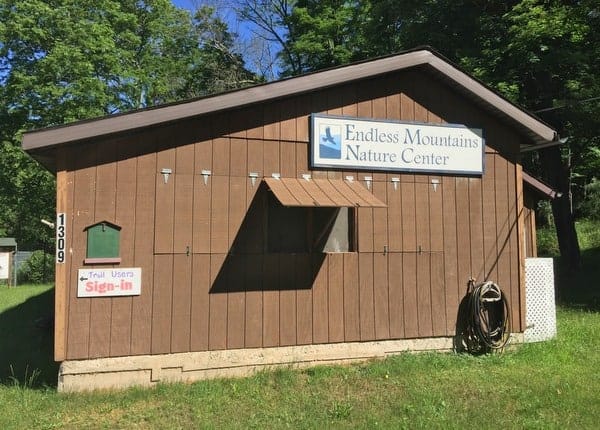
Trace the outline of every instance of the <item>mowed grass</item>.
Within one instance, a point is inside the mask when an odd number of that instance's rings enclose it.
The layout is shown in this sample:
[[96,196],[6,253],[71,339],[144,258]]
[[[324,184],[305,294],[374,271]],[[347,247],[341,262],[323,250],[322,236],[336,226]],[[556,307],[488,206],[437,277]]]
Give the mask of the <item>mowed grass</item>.
[[51,387],[32,389],[26,383],[10,381],[0,387],[0,429],[43,428],[360,428],[597,428],[600,421],[600,314],[592,311],[561,308],[558,312],[558,338],[548,342],[524,345],[503,354],[477,357],[460,354],[406,354],[364,364],[295,370],[290,369],[262,372],[250,378],[206,381],[190,384],[161,385],[155,388],[85,394],[59,394]]

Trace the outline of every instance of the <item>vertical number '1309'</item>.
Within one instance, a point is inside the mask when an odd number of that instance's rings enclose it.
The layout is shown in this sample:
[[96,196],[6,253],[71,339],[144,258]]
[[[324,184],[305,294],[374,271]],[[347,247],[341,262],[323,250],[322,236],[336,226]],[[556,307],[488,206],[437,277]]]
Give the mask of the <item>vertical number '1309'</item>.
[[66,233],[66,217],[65,213],[57,213],[56,226],[56,262],[60,264],[65,262]]

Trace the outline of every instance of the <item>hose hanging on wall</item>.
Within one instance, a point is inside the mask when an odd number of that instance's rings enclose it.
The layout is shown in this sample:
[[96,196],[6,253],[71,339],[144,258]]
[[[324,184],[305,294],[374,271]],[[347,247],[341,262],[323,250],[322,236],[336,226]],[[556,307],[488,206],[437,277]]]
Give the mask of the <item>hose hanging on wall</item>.
[[506,345],[510,336],[510,314],[507,298],[498,285],[490,281],[485,282],[475,285],[474,279],[470,279],[467,293],[466,324],[464,338],[466,349],[473,354],[487,353],[496,350],[502,350]]

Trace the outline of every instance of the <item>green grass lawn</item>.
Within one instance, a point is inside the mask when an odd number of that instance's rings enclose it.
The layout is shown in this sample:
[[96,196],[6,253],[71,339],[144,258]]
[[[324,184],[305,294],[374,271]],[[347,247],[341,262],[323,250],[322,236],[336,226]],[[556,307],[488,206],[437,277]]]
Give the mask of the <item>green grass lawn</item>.
[[335,428],[597,428],[600,421],[600,313],[563,308],[558,311],[558,338],[552,341],[520,346],[517,350],[502,354],[476,357],[452,354],[406,354],[362,365],[312,368],[305,370],[284,370],[260,373],[250,378],[198,382],[190,385],[165,385],[152,389],[132,389],[125,391],[88,394],[57,394],[53,388],[32,389],[21,385],[0,385],[0,428]]
[[[583,248],[584,266],[580,272],[569,277],[559,274],[561,305],[557,311],[558,337],[552,341],[522,345],[503,354],[474,357],[464,354],[406,354],[364,364],[295,370],[287,369],[260,373],[250,378],[206,381],[190,384],[161,385],[155,388],[85,394],[59,394],[55,390],[57,368],[51,361],[51,334],[34,322],[45,315],[52,305],[52,288],[30,286],[14,289],[0,288],[0,364],[3,372],[0,387],[0,429],[43,428],[260,428],[485,428],[534,428],[597,429],[600,421],[600,311],[594,304],[599,297],[600,241],[593,240]],[[41,373],[31,380],[31,370],[37,368]],[[11,363],[14,371],[7,372]]]

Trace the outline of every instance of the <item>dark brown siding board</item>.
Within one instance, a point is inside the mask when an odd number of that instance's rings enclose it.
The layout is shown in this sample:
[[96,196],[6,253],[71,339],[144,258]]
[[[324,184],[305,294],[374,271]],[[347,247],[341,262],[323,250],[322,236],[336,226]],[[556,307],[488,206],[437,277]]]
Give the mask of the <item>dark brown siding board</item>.
[[470,247],[471,249],[471,272],[474,278],[479,282],[484,281],[485,274],[484,270],[483,227],[482,200],[482,194],[481,179],[477,178],[469,178],[469,214],[471,237]]
[[[71,255],[66,254],[64,264],[55,263],[55,278],[54,313],[55,317],[54,324],[54,361],[62,361],[66,359],[66,345],[68,330],[69,300],[69,275],[73,270],[73,260]],[[56,212],[65,214],[65,224],[67,231],[73,232],[73,204],[74,182],[74,169],[72,157],[73,151],[65,148],[59,148],[57,151],[57,196]],[[65,249],[73,249],[72,239],[73,234],[66,234],[65,243]]]
[[373,252],[373,209],[369,208],[358,208],[357,211],[358,233],[358,251],[362,253],[366,253]]
[[[244,273],[247,292],[245,298],[245,320],[244,324],[245,336],[245,347],[250,348],[262,347],[263,297],[262,289],[263,251],[263,244],[262,243],[253,243],[254,248],[248,251],[256,252],[245,256],[246,262]],[[263,163],[263,146],[262,141],[250,141],[248,149],[248,171],[261,172]],[[260,185],[260,181],[258,178],[253,186],[250,179],[246,180],[246,208],[250,206],[256,196],[257,191]],[[256,220],[261,227],[263,220]]]
[[509,210],[511,199],[508,186],[508,178],[509,164],[503,157],[498,157],[496,161],[496,214],[497,226],[498,248],[498,275],[497,282],[500,288],[507,294],[511,291],[511,273],[510,269],[511,265],[511,251],[510,242],[511,225],[510,210]]
[[280,140],[280,117],[281,101],[278,102],[272,102],[268,104],[264,105],[264,122],[263,135],[265,140]]
[[328,266],[328,310],[329,318],[328,322],[329,334],[329,342],[344,342],[344,336],[344,273],[343,254],[339,253],[332,253],[327,256]]
[[[157,154],[156,194],[155,201],[155,253],[173,253],[173,248],[174,205],[175,185],[174,175],[176,175],[175,149],[163,150]],[[172,170],[173,174],[169,176],[166,184],[163,176],[160,172],[164,167]]]
[[[241,256],[235,255],[235,249],[229,258],[234,258],[239,262],[234,265],[237,269],[232,271],[230,282],[230,286],[235,291],[227,293],[228,299],[228,322],[227,326],[228,332],[227,338],[228,348],[244,348],[245,304],[245,284],[246,280],[245,271],[245,267]],[[237,235],[246,212],[246,205],[247,179],[243,176],[237,177],[230,177],[229,225],[229,242],[232,243]],[[245,165],[246,159],[244,158],[243,164]]]
[[375,252],[373,255],[373,279],[374,301],[375,327],[375,335],[376,339],[389,339],[390,335],[389,306],[388,275],[388,256],[382,252]]
[[343,312],[344,316],[344,340],[348,342],[360,341],[360,307],[359,280],[358,253],[343,253],[343,296],[344,308]]
[[384,84],[387,89],[386,104],[386,118],[392,120],[400,120],[401,116],[401,110],[400,89],[398,86],[398,80],[397,76],[387,76],[384,80]]
[[[128,152],[122,144],[119,148],[119,158],[116,175],[117,191],[116,196],[115,221],[117,225],[121,226],[120,245],[121,267],[134,267],[136,211],[136,197],[137,159],[130,149]],[[110,356],[122,356],[129,355],[131,350],[132,308],[132,297],[119,297],[113,299],[112,307],[111,326]]]
[[230,143],[231,152],[230,165],[230,175],[233,177],[247,177],[248,175],[247,163],[248,159],[248,141],[245,139],[241,139],[231,138]]
[[297,309],[296,313],[297,325],[297,344],[301,345],[312,343],[312,288],[306,288],[312,280],[312,266],[310,256],[306,254],[297,257],[296,264],[296,280],[297,284],[296,301]]
[[412,99],[405,93],[401,93],[401,119],[405,121],[415,121],[415,105]]
[[403,254],[403,287],[404,309],[404,325],[406,338],[414,338],[419,337],[419,326],[417,292],[417,254],[414,252],[408,252]]
[[468,280],[474,275],[471,269],[471,251],[470,246],[464,246],[464,244],[470,244],[470,222],[469,199],[469,178],[456,178],[455,195],[457,239],[457,259],[458,289],[458,299],[460,303],[466,293]]
[[498,257],[496,221],[496,207],[495,184],[495,178],[497,174],[495,167],[495,156],[491,154],[486,154],[486,173],[482,179],[483,228],[484,264],[484,279],[498,282],[498,277],[497,273],[498,267]]
[[[384,247],[388,247],[388,218],[387,207],[382,208],[373,208],[373,251],[377,253],[384,253]],[[387,183],[385,182],[374,181],[371,185],[372,190],[375,197],[387,204]]]
[[[245,343],[244,334],[245,336],[245,327],[246,293],[243,291],[227,292],[227,348],[232,349],[243,348]],[[232,283],[235,283],[235,288],[245,289],[244,280],[244,271],[237,271],[232,274],[233,276]]]
[[204,181],[204,177],[197,174],[193,176],[193,234],[192,238],[193,242],[192,248],[194,253],[210,253],[211,247],[211,235],[212,191],[213,181],[210,177],[205,185]]
[[292,142],[281,142],[280,147],[281,172],[282,177],[289,177],[293,178],[296,177],[296,143]]
[[388,248],[389,252],[399,252],[403,250],[402,235],[402,218],[401,214],[402,206],[402,192],[400,183],[396,183],[396,188],[394,188],[394,184],[390,182],[387,186],[387,206],[388,242]]
[[436,253],[430,253],[431,260],[430,261],[431,285],[432,299],[431,297],[432,309],[432,314],[433,336],[442,336],[446,335],[446,313],[445,296],[444,273],[444,258],[443,253]]
[[[228,318],[227,297],[227,293],[209,293],[209,350],[222,350],[227,348],[227,322]],[[224,263],[226,254],[211,254],[210,269],[210,284],[212,287]],[[228,281],[224,280],[225,284]]]
[[[243,177],[229,177],[229,208],[228,223],[228,250],[230,249],[240,229],[247,210],[246,200],[247,184],[247,178]],[[235,253],[237,250],[233,250]]]
[[293,285],[285,285],[286,279],[289,279],[289,274],[294,273],[298,276],[296,269],[296,256],[292,254],[283,256],[280,260],[280,282],[282,289],[280,292],[280,346],[295,345],[297,341],[296,330],[296,314],[297,310],[296,299],[296,291]]
[[281,121],[280,125],[281,141],[296,141],[296,113],[295,98],[291,98],[283,101],[280,107],[280,115]]
[[249,122],[257,125],[255,127],[247,130],[247,139],[262,139],[264,134],[263,122],[264,118],[264,105],[260,105],[251,107],[248,113],[249,117],[250,115]]
[[424,253],[420,254],[417,254],[417,278],[416,282],[417,288],[417,301],[418,307],[417,311],[418,317],[418,329],[419,337],[431,337],[433,334],[432,315],[431,306],[431,253]]
[[326,98],[328,108],[327,110],[327,114],[332,115],[342,115],[342,110],[343,100],[342,102],[343,94],[343,88],[339,87],[336,87],[325,90],[321,95]]
[[[263,176],[263,157],[264,159],[263,140],[258,140],[252,139],[247,141],[247,166],[248,174],[251,172],[256,173],[260,176]],[[257,182],[259,181],[257,178]]]
[[[95,193],[96,198],[94,214],[94,222],[100,222],[106,220],[111,221],[115,220],[116,184],[116,144],[113,140],[97,146],[96,188]],[[90,336],[89,357],[93,358],[110,356],[110,335],[112,304],[112,298],[93,298],[91,303],[90,316]]]
[[69,288],[67,348],[66,353],[67,359],[82,359],[89,358],[90,320],[91,298],[77,298],[77,270],[85,259],[86,239],[83,229],[94,222],[95,187],[96,173],[95,167],[85,167],[94,165],[96,158],[96,153],[91,145],[83,145],[74,150],[74,158],[76,166],[74,177],[73,216],[73,223],[71,233],[73,237],[72,247],[73,251],[71,258],[73,263],[70,278]]
[[442,336],[446,334],[446,313],[444,273],[444,241],[443,220],[444,216],[443,207],[443,184],[440,178],[434,178],[440,182],[434,190],[433,184],[428,184],[429,201],[430,242],[432,251],[430,264],[431,280],[431,303],[432,325],[434,336]]
[[326,256],[321,266],[314,269],[318,270],[312,289],[313,307],[312,315],[313,317],[313,343],[319,344],[328,342],[329,323],[328,312],[328,257]]
[[191,330],[190,331],[191,319],[192,277],[192,259],[191,255],[180,254],[174,256],[173,266],[172,297],[172,321],[171,344],[171,352],[186,352],[190,351]]
[[296,140],[299,142],[309,142],[309,114],[311,114],[311,95],[302,95],[296,98]]
[[[452,335],[455,333],[458,308],[460,301],[461,288],[458,277],[457,244],[457,225],[456,202],[455,177],[444,176],[442,180],[443,206],[443,229],[444,237],[443,241],[444,247],[444,273],[445,277],[444,282],[445,288],[446,316],[447,320],[446,335]],[[460,240],[462,246],[466,240],[463,236]],[[465,219],[457,222],[465,223]]]
[[199,142],[194,145],[195,152],[194,156],[193,195],[193,214],[192,223],[193,227],[192,250],[195,253],[210,253],[211,196],[212,182],[210,177],[205,185],[204,178],[200,173],[204,170],[212,170],[212,152],[213,144],[212,140],[205,140]]
[[405,182],[401,182],[400,186],[401,192],[401,215],[402,227],[403,247],[405,252],[403,256],[403,283],[404,305],[404,324],[406,337],[413,338],[418,336],[418,325],[417,278],[416,274],[417,268],[417,261],[416,257],[417,245],[415,202],[416,202],[415,191],[415,183]]
[[389,254],[389,265],[388,269],[389,273],[389,303],[390,325],[390,339],[397,339],[404,338],[404,314],[403,285],[402,281],[403,277],[403,268],[402,253],[393,252]]
[[517,288],[511,290],[511,303],[513,311],[513,326],[520,332],[524,331],[525,325],[525,280],[524,265],[525,261],[524,232],[524,216],[523,212],[524,206],[522,171],[522,166],[518,163],[515,170],[516,172],[515,181],[516,189],[518,221],[517,226],[517,238],[518,250],[517,254],[518,268],[518,281]]
[[206,254],[198,254],[193,256],[192,284],[191,293],[191,312],[190,319],[191,323],[190,341],[191,351],[208,351],[209,311],[210,270],[210,255]]
[[229,198],[229,178],[225,176],[211,176],[208,180],[212,182],[211,211],[210,248],[211,253],[216,254],[223,254],[229,252],[229,238],[228,234],[229,226],[228,214]]
[[271,177],[272,173],[280,173],[280,158],[279,141],[264,141],[263,146],[264,150],[263,157],[264,169],[263,176],[267,177]]
[[155,255],[154,260],[154,280],[153,297],[152,320],[152,344],[151,353],[154,354],[170,353],[171,343],[172,295],[173,275],[173,255],[163,254],[165,255]]
[[134,267],[142,267],[142,286],[141,295],[132,298],[131,353],[135,355],[151,353],[152,312],[154,260],[153,256],[154,242],[154,207],[156,179],[156,153],[148,153],[137,158],[137,182],[135,204],[136,215],[135,222],[135,246]]
[[263,255],[255,254],[250,254],[246,256],[247,289],[253,289],[246,292],[245,325],[245,347],[250,348],[262,347],[263,331],[263,295],[261,282],[263,266]]
[[373,257],[372,253],[359,253],[359,283],[360,305],[360,337],[361,341],[371,340],[375,339],[375,326],[374,303],[373,278]]
[[209,139],[198,142],[194,145],[194,174],[199,174],[203,170],[208,170],[212,171],[213,156],[212,151],[213,145],[213,141]]
[[226,137],[222,137],[213,139],[212,158],[212,176],[228,176],[230,173],[230,169],[231,145],[230,138]]
[[262,275],[263,283],[263,346],[268,347],[279,346],[280,338],[280,301],[279,268],[280,266],[278,254],[265,254],[263,262],[263,270]]
[[429,203],[430,240],[430,250],[434,252],[442,252],[444,249],[444,239],[443,220],[444,214],[442,209],[443,203],[443,195],[444,191],[443,187],[443,183],[440,177],[431,177],[431,180],[435,180],[439,182],[435,188],[431,181],[428,185]]
[[296,176],[300,178],[302,174],[310,174],[309,170],[308,153],[309,148],[308,144],[302,143],[298,143],[295,145],[296,149]]
[[[433,334],[432,321],[431,294],[431,286],[430,282],[431,276],[430,258],[431,242],[431,233],[429,208],[429,189],[430,185],[427,183],[415,183],[416,239],[418,251],[417,259],[417,295],[419,335],[423,337],[428,337]],[[427,251],[422,253],[420,250]]]
[[185,173],[174,174],[172,179],[174,183],[174,212],[173,235],[173,252],[176,254],[184,254],[191,253],[193,249],[193,219],[194,197],[194,175]]

